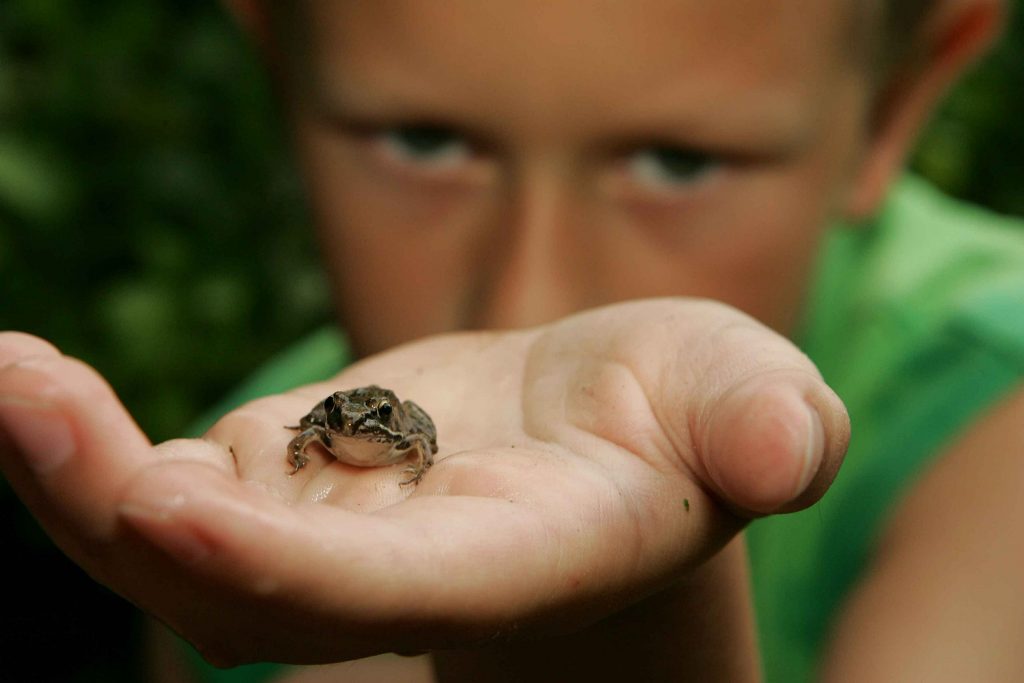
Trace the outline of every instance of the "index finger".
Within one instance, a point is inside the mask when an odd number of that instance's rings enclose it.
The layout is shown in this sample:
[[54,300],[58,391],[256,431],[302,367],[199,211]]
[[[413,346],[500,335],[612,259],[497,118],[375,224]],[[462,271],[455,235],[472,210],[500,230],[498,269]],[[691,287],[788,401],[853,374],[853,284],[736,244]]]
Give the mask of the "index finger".
[[0,463],[12,487],[59,545],[75,559],[88,565],[96,549],[91,544],[111,541],[116,533],[116,501],[126,485],[142,469],[160,461],[158,453],[127,412],[107,382],[87,364],[61,354],[55,347],[37,338],[18,333],[4,333],[0,335],[0,422],[4,435],[0,448]]

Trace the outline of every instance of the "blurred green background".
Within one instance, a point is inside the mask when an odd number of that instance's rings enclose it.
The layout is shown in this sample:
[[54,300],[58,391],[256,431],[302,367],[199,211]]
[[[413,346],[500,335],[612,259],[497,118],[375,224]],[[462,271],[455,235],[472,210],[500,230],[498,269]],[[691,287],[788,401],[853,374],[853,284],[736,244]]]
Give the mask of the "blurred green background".
[[[154,441],[173,437],[263,360],[330,318],[324,279],[316,265],[299,186],[272,96],[251,50],[216,2],[193,0],[159,3],[142,0],[5,0],[0,6],[0,329],[18,329],[41,335],[100,369]],[[96,585],[56,552],[0,481],[5,557],[15,576],[7,581],[0,619],[0,680],[67,681],[133,680],[140,677],[138,616],[128,605]],[[1024,215],[1024,23],[1018,12],[998,49],[956,90],[924,136],[912,165],[948,192],[1006,213]]]

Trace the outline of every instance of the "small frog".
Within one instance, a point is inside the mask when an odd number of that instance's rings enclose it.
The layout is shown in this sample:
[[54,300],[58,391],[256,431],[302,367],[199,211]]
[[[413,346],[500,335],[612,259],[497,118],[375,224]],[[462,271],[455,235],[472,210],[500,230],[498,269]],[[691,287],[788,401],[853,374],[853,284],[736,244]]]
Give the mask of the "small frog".
[[425,411],[412,401],[401,402],[391,390],[372,385],[345,391],[336,391],[318,404],[300,420],[299,425],[285,427],[289,429],[302,430],[288,445],[288,462],[294,466],[291,475],[297,472],[309,461],[304,451],[310,442],[317,441],[340,461],[352,465],[366,467],[383,466],[399,462],[407,458],[410,451],[415,451],[416,459],[406,470],[412,477],[400,483],[406,485],[418,482],[433,463],[433,456],[438,450],[435,425]]

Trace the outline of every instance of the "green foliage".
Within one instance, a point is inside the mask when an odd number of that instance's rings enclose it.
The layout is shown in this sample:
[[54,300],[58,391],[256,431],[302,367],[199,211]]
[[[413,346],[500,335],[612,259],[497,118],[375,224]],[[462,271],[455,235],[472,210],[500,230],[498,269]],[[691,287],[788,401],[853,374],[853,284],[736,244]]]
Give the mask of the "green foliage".
[[1014,4],[1014,10],[1003,39],[985,61],[959,84],[937,114],[923,136],[912,164],[913,168],[949,193],[1005,213],[1024,215],[1024,81],[1024,14]]
[[118,391],[146,431],[155,439],[169,438],[272,352],[328,318],[326,288],[316,265],[296,178],[267,85],[250,49],[215,2],[94,2],[11,0],[0,5],[0,207],[0,326],[37,333],[98,367]]

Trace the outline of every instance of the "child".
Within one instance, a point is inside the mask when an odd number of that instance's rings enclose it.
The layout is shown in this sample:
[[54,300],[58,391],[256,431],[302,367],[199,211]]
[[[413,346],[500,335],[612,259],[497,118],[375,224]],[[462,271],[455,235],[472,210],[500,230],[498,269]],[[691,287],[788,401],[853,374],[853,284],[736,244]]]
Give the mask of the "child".
[[[746,604],[741,546],[733,542],[672,576],[629,588],[576,624],[598,621],[568,637],[435,655],[432,666],[446,680],[524,680],[580,674],[642,680],[687,674],[702,680],[755,678],[747,619],[758,618],[761,658],[770,680],[804,680],[818,670],[835,680],[1000,679],[1024,670],[1013,627],[1024,613],[1024,597],[1015,582],[1024,550],[1017,537],[1024,408],[1024,245],[1004,222],[944,200],[914,180],[899,180],[901,161],[935,101],[996,34],[1002,6],[994,0],[703,3],[689,0],[502,2],[416,0],[282,3],[236,0],[233,8],[263,49],[290,115],[342,324],[357,355],[371,355],[412,339],[454,330],[521,328],[553,321],[603,304],[677,295],[722,301],[801,344],[849,407],[856,437],[843,474],[822,506],[801,514],[758,521],[748,533],[756,610]],[[620,307],[552,329],[566,366],[590,352],[589,339],[630,339],[622,352],[667,358],[682,334],[669,309]],[[794,497],[758,488],[776,469],[757,469],[774,449],[746,448],[747,469],[695,471],[718,523],[721,503],[739,519],[808,504],[803,473]],[[830,478],[831,449],[844,440],[834,412],[817,397],[824,450],[810,471],[815,499]],[[443,346],[411,347],[354,375],[371,380],[393,367],[454,363]],[[730,363],[775,358],[770,338],[753,331],[740,354],[729,336],[710,335]],[[687,306],[678,313],[706,331],[744,326],[714,309]],[[365,665],[401,668],[413,680],[430,680],[423,659]],[[195,639],[164,603],[147,595],[142,603]],[[315,640],[319,611],[299,599],[294,611],[308,614],[308,637]],[[733,419],[736,431],[760,419],[756,400]],[[307,370],[337,350],[328,339],[326,351],[299,351]],[[454,457],[423,478],[421,489],[458,469]],[[287,384],[261,381],[260,394],[305,382],[293,368]],[[280,674],[307,681],[336,674],[329,668]],[[207,645],[230,662],[231,633]],[[134,528],[156,534],[161,524],[138,514]],[[323,652],[295,650],[292,661],[323,661]],[[102,579],[128,592],[131,581],[115,572]],[[685,511],[707,510],[697,488]],[[714,625],[695,646],[693,623]],[[663,311],[670,336],[658,337],[655,321]],[[272,579],[248,578],[273,595]],[[705,612],[729,613],[724,627]],[[655,395],[651,405],[675,406]]]

